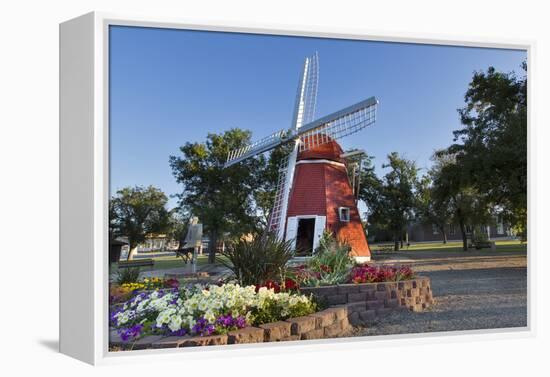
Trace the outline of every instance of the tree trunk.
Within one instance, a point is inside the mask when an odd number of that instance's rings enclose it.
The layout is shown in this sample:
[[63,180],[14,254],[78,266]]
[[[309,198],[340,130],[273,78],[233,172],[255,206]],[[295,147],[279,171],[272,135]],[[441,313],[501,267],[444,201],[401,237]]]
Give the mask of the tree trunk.
[[134,257],[137,252],[137,246],[133,246],[129,245],[129,250],[127,258],[128,261],[133,260]]
[[399,232],[394,232],[394,251],[399,251]]
[[445,230],[444,229],[442,233],[443,235],[443,244],[447,244],[447,235]]
[[468,250],[468,245],[466,231],[464,221],[460,216],[459,218],[459,225],[461,230],[462,236],[463,246],[463,250],[466,251]]
[[218,236],[216,232],[211,232],[209,239],[208,251],[209,251],[208,259],[208,263],[211,264],[215,263],[216,254],[217,242]]

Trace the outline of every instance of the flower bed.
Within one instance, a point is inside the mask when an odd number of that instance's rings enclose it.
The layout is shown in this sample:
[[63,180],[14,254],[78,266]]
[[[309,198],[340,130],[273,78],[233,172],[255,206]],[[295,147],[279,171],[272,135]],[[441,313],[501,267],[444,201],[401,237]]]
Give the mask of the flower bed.
[[296,317],[306,316],[315,312],[317,306],[309,297],[297,293],[287,292],[275,293],[274,289],[263,287],[258,289],[254,286],[242,287],[236,284],[225,284],[221,286],[213,285],[208,286],[196,285],[181,289],[177,288],[138,292],[129,301],[111,306],[110,321],[122,342],[135,342],[146,336],[200,336],[224,335],[233,331]]
[[303,293],[315,296],[318,301],[323,302],[330,306],[339,306],[343,305],[347,308],[350,322],[354,325],[364,325],[380,316],[397,309],[407,309],[418,312],[425,310],[434,302],[429,277],[415,277],[414,279],[401,281],[392,281],[372,283],[358,283],[313,287],[303,287],[299,289]]
[[112,349],[134,350],[156,348],[169,348],[218,345],[252,343],[287,341],[320,339],[325,338],[330,338],[348,335],[350,328],[347,307],[331,308],[308,315],[255,326],[250,326],[229,331],[223,334],[203,335],[204,336],[181,335],[167,336],[149,335],[130,342],[122,340],[116,332],[111,334],[110,342]]
[[179,288],[179,281],[174,278],[164,279],[156,277],[146,278],[140,281],[134,282],[128,282],[120,284],[114,283],[110,286],[109,299],[110,304],[120,303],[129,300],[136,292],[167,288]]
[[355,283],[353,284],[410,280],[414,279],[415,274],[409,266],[401,266],[397,267],[384,265],[380,266],[365,264],[359,264],[341,268],[337,275],[334,270],[330,265],[321,265],[317,268],[312,268],[306,265],[299,265],[293,272],[296,280],[295,284],[304,287],[329,286],[339,284],[344,284]]
[[394,266],[379,266],[364,264],[355,266],[351,269],[349,279],[348,277],[348,282],[358,284],[364,283],[387,282],[409,280],[413,279],[415,275],[412,269],[408,266],[392,267]]
[[355,260],[350,255],[350,247],[345,243],[340,242],[329,233],[324,233],[320,241],[320,245],[315,251],[314,256],[304,264],[288,270],[288,274],[295,280],[297,286],[304,287],[313,287],[352,283],[366,283],[411,280],[415,277],[413,270],[408,266],[401,266],[397,267],[384,265],[378,266],[370,264],[357,264]]

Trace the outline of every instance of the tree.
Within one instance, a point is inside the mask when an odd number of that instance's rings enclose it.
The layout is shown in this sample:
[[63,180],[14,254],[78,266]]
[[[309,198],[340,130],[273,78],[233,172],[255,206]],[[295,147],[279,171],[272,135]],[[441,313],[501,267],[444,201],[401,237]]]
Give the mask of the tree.
[[259,225],[259,218],[254,200],[254,192],[260,187],[259,172],[265,167],[265,159],[261,156],[247,159],[239,163],[226,168],[223,167],[229,151],[249,145],[251,135],[249,131],[234,128],[221,134],[208,134],[205,143],[187,143],[179,148],[183,156],[170,156],[170,165],[177,182],[183,185],[183,191],[177,195],[180,207],[194,216],[198,216],[209,238],[209,263],[215,263],[216,243],[227,233],[237,237],[247,233],[256,231]]
[[491,206],[486,196],[479,192],[470,184],[468,175],[465,169],[459,164],[454,156],[449,154],[445,151],[440,151],[436,153],[436,162],[431,171],[433,181],[432,190],[433,199],[437,202],[448,203],[449,209],[452,213],[452,221],[459,224],[462,236],[463,248],[466,251],[468,247],[466,226],[469,225],[473,227],[481,225],[486,225],[490,220],[490,210]]
[[170,239],[174,240],[179,242],[180,248],[182,246],[187,233],[188,225],[189,220],[187,216],[181,214],[178,208],[170,211],[169,223],[169,227],[167,232]]
[[128,260],[133,259],[138,245],[146,240],[146,235],[163,232],[169,227],[169,214],[165,207],[168,200],[165,194],[158,189],[151,186],[146,187],[138,186],[133,187],[127,187],[120,190],[110,199],[110,229],[113,237],[124,236],[128,238],[130,251],[128,255]]
[[[493,205],[501,209],[505,218],[516,228],[526,229],[527,221],[527,79],[525,75],[519,78],[513,73],[501,73],[491,67],[485,72],[475,72],[465,96],[465,105],[459,112],[463,128],[454,132],[454,144],[448,148],[447,153],[456,156],[457,163],[467,177],[468,185],[486,197]],[[527,68],[525,61],[522,66],[525,73]]]
[[436,191],[433,185],[433,176],[438,173],[435,171],[431,171],[419,180],[416,191],[417,201],[415,210],[417,216],[423,223],[434,224],[439,230],[443,237],[443,243],[447,244],[447,238],[446,225],[450,223],[453,216],[453,212],[450,202],[450,198],[446,197],[440,197],[436,195]]
[[408,222],[412,216],[416,201],[414,190],[417,184],[417,179],[418,169],[415,162],[406,159],[399,156],[396,151],[388,155],[388,163],[381,166],[390,169],[383,177],[380,181],[371,180],[376,186],[369,188],[370,192],[370,198],[367,194],[363,193],[363,198],[370,200],[367,202],[369,209],[369,223],[375,223],[381,228],[385,228],[392,232],[394,241],[394,249],[399,251],[399,246],[405,229]]
[[[376,202],[381,183],[376,174],[373,159],[374,161],[374,157],[366,154],[360,157],[359,169],[355,173],[359,188],[355,188],[357,192],[357,197],[362,200],[367,204]],[[348,175],[352,181],[353,168],[348,163]],[[353,152],[350,150],[345,153]]]

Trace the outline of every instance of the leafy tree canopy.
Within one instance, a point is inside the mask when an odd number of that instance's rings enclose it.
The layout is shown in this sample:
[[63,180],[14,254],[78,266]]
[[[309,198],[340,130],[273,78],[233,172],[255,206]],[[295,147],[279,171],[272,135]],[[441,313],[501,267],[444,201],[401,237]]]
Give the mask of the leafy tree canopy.
[[213,263],[215,256],[215,246],[219,238],[223,237],[226,232],[236,237],[257,230],[259,223],[257,210],[254,199],[254,192],[262,186],[258,176],[265,166],[265,158],[261,156],[247,159],[238,164],[224,168],[224,164],[230,151],[247,145],[250,141],[251,132],[234,128],[219,134],[209,133],[205,143],[187,143],[180,148],[182,155],[178,156],[170,156],[170,165],[177,182],[182,184],[184,190],[178,195],[180,207],[186,212],[198,217],[210,239],[209,261]]
[[372,190],[371,194],[363,194],[364,200],[368,200],[369,212],[369,223],[375,223],[382,227],[384,227],[393,233],[395,244],[395,249],[398,250],[402,234],[406,227],[407,223],[412,217],[416,202],[415,195],[415,187],[417,186],[418,172],[415,162],[399,156],[398,152],[394,152],[388,155],[388,162],[381,167],[389,169],[380,181],[376,181],[373,176],[372,182],[377,185],[377,191]]
[[[454,132],[454,142],[445,153],[456,156],[457,163],[467,177],[468,185],[485,194],[487,199],[500,208],[507,219],[513,224],[525,230],[527,217],[527,76],[518,77],[513,73],[501,73],[491,67],[485,72],[476,72],[465,95],[465,106],[458,110],[464,127]],[[522,67],[526,73],[527,67],[525,62]]]
[[145,241],[147,235],[166,231],[169,226],[169,214],[165,207],[168,199],[162,191],[152,186],[145,187],[141,186],[127,187],[120,190],[110,199],[110,230],[113,237],[124,236],[128,238],[130,252],[128,259],[132,258],[135,252],[137,245]]

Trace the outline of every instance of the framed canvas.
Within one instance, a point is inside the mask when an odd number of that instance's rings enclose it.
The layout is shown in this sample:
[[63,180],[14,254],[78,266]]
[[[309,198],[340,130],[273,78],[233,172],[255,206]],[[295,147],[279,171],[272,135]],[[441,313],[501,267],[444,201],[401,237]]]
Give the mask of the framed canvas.
[[60,352],[92,364],[116,362],[138,357],[173,358],[206,357],[362,346],[473,334],[492,336],[530,333],[531,256],[528,245],[528,193],[529,65],[533,43],[520,41],[458,40],[366,33],[359,31],[210,23],[122,16],[93,12],[60,24]]

